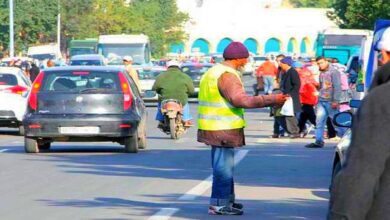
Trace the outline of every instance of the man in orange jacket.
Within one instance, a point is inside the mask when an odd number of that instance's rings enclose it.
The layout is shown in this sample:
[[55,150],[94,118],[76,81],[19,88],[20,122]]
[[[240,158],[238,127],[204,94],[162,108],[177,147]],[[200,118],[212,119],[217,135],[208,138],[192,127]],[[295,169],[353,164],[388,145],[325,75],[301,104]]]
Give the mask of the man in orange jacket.
[[260,75],[263,79],[264,85],[264,90],[265,94],[272,94],[273,90],[273,86],[278,70],[274,63],[267,57],[266,60],[256,71],[257,76],[260,77]]

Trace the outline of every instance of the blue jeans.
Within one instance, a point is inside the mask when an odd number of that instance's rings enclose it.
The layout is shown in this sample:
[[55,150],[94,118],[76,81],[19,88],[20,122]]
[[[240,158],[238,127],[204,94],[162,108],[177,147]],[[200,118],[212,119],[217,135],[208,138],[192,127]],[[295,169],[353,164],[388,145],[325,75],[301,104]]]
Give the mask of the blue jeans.
[[265,95],[266,94],[272,94],[273,90],[274,78],[273,76],[263,76],[264,88]]
[[[190,108],[188,102],[187,104],[183,106],[183,121],[188,121],[193,119],[190,113]],[[156,120],[159,121],[163,122],[164,120],[164,116],[162,115],[161,108],[161,103],[159,102],[157,107]]]
[[325,125],[326,125],[327,118],[330,117],[332,120],[334,116],[338,111],[339,110],[332,109],[331,106],[331,102],[327,101],[319,101],[318,105],[317,103],[316,116],[316,130],[315,134],[316,138],[316,142],[320,142],[323,143],[324,141],[324,137],[323,137]]
[[212,146],[211,156],[212,162],[213,173],[212,192],[211,194],[210,205],[219,206],[228,206],[229,204],[234,202],[234,182],[233,178],[234,164],[234,148],[229,148],[214,146]]

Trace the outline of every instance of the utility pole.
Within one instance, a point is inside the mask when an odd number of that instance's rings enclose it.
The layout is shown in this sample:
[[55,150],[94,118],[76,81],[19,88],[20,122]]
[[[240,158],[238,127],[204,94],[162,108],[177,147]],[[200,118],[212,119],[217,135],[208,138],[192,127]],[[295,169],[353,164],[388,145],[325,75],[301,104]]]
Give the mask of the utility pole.
[[57,41],[58,47],[58,51],[61,55],[61,20],[60,5],[60,0],[56,1],[58,2],[58,9],[57,24]]
[[10,22],[9,26],[10,30],[10,34],[9,49],[9,55],[10,57],[14,57],[14,23],[13,6],[13,0],[9,0],[9,13],[10,19],[9,17]]

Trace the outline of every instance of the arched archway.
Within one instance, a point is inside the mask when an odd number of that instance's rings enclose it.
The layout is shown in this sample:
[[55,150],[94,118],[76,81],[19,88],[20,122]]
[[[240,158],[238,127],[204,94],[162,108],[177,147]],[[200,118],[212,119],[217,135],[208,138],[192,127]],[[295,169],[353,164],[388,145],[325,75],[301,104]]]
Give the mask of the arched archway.
[[184,43],[174,43],[176,44],[171,44],[170,47],[170,52],[175,53],[183,53],[185,49]]
[[243,44],[247,47],[248,51],[254,54],[257,54],[258,50],[258,42],[253,38],[249,38],[245,40]]
[[298,41],[294,38],[290,38],[288,42],[287,51],[289,53],[293,53],[298,52]]
[[275,38],[271,38],[266,41],[264,49],[264,53],[275,52],[280,52],[281,50],[281,41],[279,39]]
[[195,51],[194,50],[201,52],[205,54],[208,54],[210,51],[210,43],[206,40],[202,38],[198,38],[200,39],[195,40],[193,44],[192,43],[191,51]]
[[233,40],[229,38],[224,38],[218,43],[217,47],[216,51],[218,52],[216,53],[223,53],[223,52],[225,49]]
[[310,48],[310,41],[308,37],[306,37],[302,39],[300,46],[300,52],[301,54],[305,54],[309,52]]

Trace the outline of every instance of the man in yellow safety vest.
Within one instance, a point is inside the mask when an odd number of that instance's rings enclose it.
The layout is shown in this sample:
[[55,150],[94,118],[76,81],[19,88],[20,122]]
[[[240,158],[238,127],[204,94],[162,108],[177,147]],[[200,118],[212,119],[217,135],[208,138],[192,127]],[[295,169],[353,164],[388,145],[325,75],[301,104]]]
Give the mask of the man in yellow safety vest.
[[276,95],[248,96],[245,92],[239,71],[243,68],[248,61],[249,53],[247,49],[242,43],[237,42],[233,42],[225,48],[223,55],[225,61],[209,69],[202,77],[200,83],[198,114],[198,141],[206,144],[212,146],[212,158],[213,178],[212,191],[208,213],[212,215],[243,215],[243,205],[235,202],[233,174],[234,164],[234,148],[245,145],[244,133],[243,128],[245,127],[244,114],[244,108],[258,108],[275,105],[282,106],[288,96],[282,94]]

